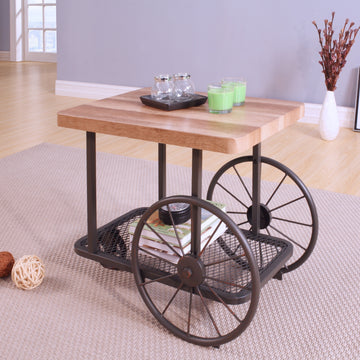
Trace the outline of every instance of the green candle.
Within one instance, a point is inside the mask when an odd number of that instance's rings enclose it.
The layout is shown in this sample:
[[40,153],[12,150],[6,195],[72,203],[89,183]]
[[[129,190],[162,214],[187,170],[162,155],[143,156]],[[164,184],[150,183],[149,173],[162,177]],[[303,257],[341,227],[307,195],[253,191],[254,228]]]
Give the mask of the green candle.
[[223,87],[220,85],[208,85],[208,98],[209,110],[211,113],[215,113],[219,114],[224,113],[228,113],[232,111],[234,91],[232,87]]
[[234,78],[226,78],[222,80],[222,86],[225,87],[230,87],[230,86],[234,88],[234,98],[233,105],[236,106],[240,106],[244,104],[245,103],[246,91],[246,82],[240,79]]

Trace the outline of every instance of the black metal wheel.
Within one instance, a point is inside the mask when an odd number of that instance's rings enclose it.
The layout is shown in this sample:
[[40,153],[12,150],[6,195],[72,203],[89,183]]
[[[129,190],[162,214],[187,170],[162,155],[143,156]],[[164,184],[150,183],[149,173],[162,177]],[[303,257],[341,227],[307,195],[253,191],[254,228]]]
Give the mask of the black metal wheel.
[[[152,205],[143,215],[139,221],[132,239],[132,269],[137,287],[144,302],[156,319],[166,328],[177,336],[189,342],[204,346],[219,346],[237,337],[247,328],[256,312],[260,291],[260,279],[258,267],[248,242],[240,230],[227,214],[215,204],[191,196],[173,196],[161,200]],[[175,225],[168,205],[177,203],[189,204],[191,208],[191,219],[185,224]],[[160,208],[168,210],[172,223],[169,227],[173,233],[172,238],[161,232],[158,221],[158,212]],[[224,252],[219,244],[222,238],[238,244],[231,257]],[[208,225],[200,227],[202,235],[198,235],[196,213],[209,218]],[[159,249],[150,242],[150,238],[159,244]],[[243,261],[233,262],[240,259]]]
[[[260,216],[260,233],[287,240],[293,244],[294,250],[293,255],[279,273],[285,273],[296,269],[307,260],[314,248],[318,233],[318,219],[316,209],[310,193],[306,187],[296,174],[284,165],[272,159],[265,157],[261,157]],[[227,204],[227,213],[241,229],[246,230],[252,229],[252,156],[245,156],[230,161],[220,168],[211,181],[207,195],[207,199],[221,201]],[[228,251],[226,244],[223,248]]]

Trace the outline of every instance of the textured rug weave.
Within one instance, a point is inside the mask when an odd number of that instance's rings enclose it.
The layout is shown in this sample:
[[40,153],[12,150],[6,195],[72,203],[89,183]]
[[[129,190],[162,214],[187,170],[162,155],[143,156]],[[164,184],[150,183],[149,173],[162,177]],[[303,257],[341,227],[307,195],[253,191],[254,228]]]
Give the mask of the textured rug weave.
[[[360,233],[359,228],[360,198],[318,190],[311,191],[317,207],[320,223],[318,242],[309,260],[297,270],[285,275],[283,281],[272,280],[261,290],[260,301],[254,320],[242,335],[219,349],[199,347],[180,340],[159,325],[140,298],[131,273],[105,269],[100,264],[75,255],[73,248],[74,242],[86,234],[86,209],[85,154],[82,150],[47,144],[43,144],[0,160],[0,251],[10,251],[16,258],[33,253],[41,258],[47,268],[44,282],[31,292],[17,289],[10,278],[0,279],[0,359],[267,359],[360,359],[359,319],[360,307]],[[157,200],[157,164],[153,162],[100,153],[97,158],[98,178],[98,226],[104,224],[135,207],[148,206]],[[168,194],[190,194],[190,169],[168,165]],[[204,172],[204,190],[211,179],[211,173]]]

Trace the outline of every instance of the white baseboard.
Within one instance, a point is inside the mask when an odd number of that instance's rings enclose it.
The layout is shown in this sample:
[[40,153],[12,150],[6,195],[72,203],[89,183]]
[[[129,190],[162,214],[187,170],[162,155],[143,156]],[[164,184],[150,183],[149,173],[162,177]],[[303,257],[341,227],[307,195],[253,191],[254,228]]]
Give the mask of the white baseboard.
[[[355,109],[351,107],[346,107],[338,106],[337,108],[340,125],[340,127],[350,128],[354,128],[355,114]],[[322,104],[305,103],[305,113],[303,118],[298,121],[300,122],[318,124],[319,122],[321,108]]]
[[75,97],[85,98],[92,99],[100,99],[121,94],[138,89],[137,87],[119,86],[103,84],[82,82],[65,81],[61,80],[56,80],[55,89],[55,94],[57,95]]
[[[94,99],[100,99],[121,94],[138,89],[137,87],[121,86],[110,85],[95,83],[78,82],[70,81],[56,80],[55,91],[56,95]],[[322,104],[305,103],[305,114],[303,118],[298,122],[317,124],[319,120],[321,108]],[[338,114],[341,127],[352,128],[354,127],[354,115],[355,111],[354,108],[338,106]]]
[[10,51],[0,51],[0,61],[10,61]]

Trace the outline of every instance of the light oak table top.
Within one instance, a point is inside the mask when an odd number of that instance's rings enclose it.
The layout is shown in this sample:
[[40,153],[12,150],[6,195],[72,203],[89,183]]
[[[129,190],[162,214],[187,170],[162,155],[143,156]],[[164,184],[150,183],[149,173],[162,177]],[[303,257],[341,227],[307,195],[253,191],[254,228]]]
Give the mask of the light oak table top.
[[58,112],[58,125],[62,127],[76,129],[90,132],[101,133],[179,146],[230,154],[240,153],[250,148],[297,121],[304,116],[304,103],[279,100],[255,98],[246,98],[245,105],[238,107],[234,107],[232,112],[228,114],[212,114],[208,112],[208,104],[181,110],[164,111],[141,104],[140,96],[150,94],[150,88],[146,88],[78,106]]

